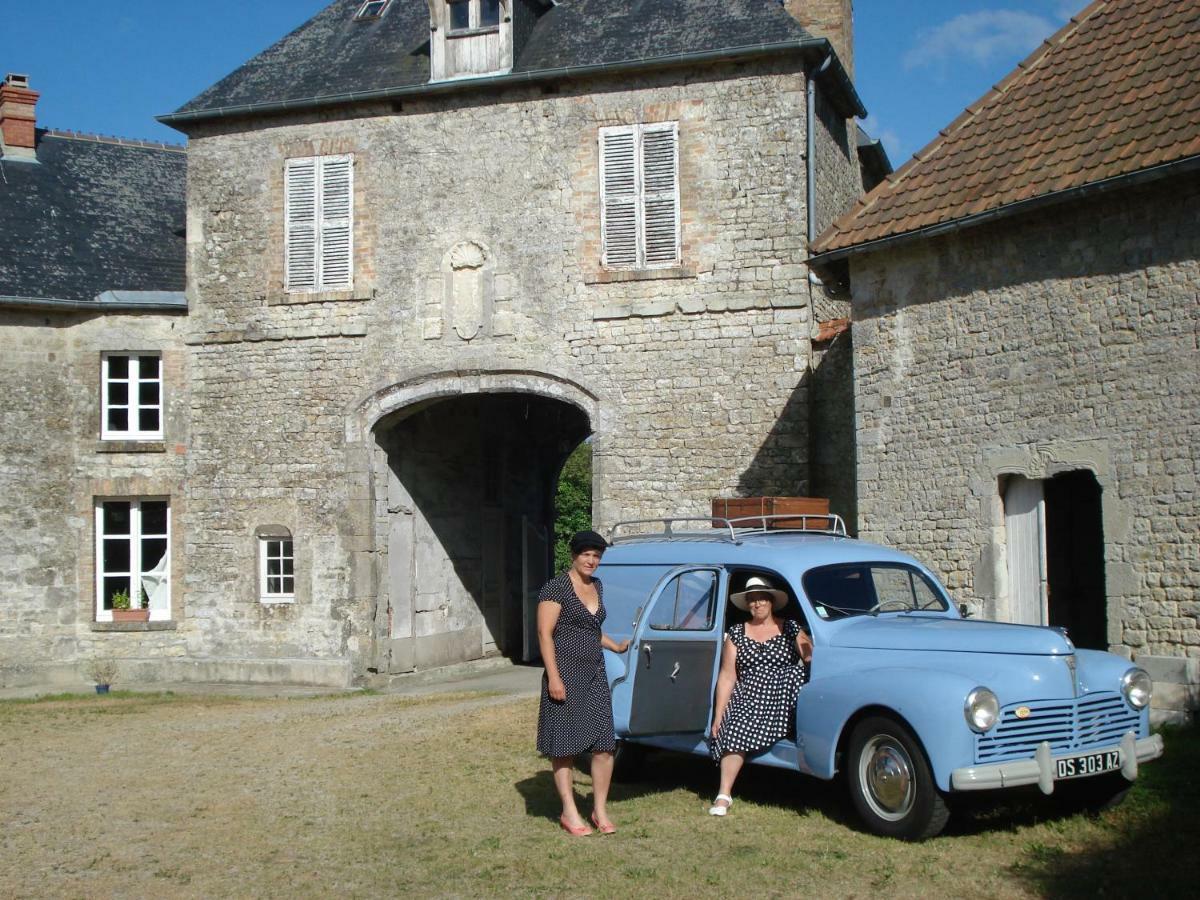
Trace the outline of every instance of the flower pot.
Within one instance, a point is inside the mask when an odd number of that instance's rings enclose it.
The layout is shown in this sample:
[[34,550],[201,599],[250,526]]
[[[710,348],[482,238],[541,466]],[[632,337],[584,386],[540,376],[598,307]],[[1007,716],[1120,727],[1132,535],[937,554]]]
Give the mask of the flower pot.
[[110,685],[106,684],[96,684],[95,689],[97,694],[108,694],[110,689]]
[[112,622],[146,622],[149,618],[149,609],[143,608],[137,609],[112,609]]

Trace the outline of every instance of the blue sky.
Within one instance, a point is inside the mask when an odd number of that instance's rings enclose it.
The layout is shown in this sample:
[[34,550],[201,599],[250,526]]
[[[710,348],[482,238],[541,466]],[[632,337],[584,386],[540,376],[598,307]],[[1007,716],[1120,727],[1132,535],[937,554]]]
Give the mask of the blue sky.
[[[200,0],[191,4],[169,0],[60,0],[56,2],[5,2],[4,28],[0,31],[0,72],[28,73],[33,87],[41,92],[39,124],[46,127],[179,143],[184,137],[154,121],[154,115],[170,112],[312,16],[328,0]],[[882,140],[897,167],[1084,5],[1087,0],[856,0],[856,84],[871,115],[864,125]]]

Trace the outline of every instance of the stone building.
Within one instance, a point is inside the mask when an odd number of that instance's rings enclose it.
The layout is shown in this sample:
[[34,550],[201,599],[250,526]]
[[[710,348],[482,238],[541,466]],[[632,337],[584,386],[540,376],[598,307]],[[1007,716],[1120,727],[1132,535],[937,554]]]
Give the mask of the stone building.
[[[0,378],[6,400],[0,424],[0,525],[4,602],[0,611],[0,685],[62,680],[78,685],[74,661],[111,650],[110,638],[137,641],[136,637],[109,635],[111,612],[96,612],[106,582],[97,578],[94,562],[108,553],[108,591],[131,590],[131,569],[140,565],[152,579],[168,569],[165,517],[182,513],[188,404],[163,401],[163,396],[186,397],[184,232],[186,163],[184,148],[36,128],[37,93],[24,76],[8,75],[0,89]],[[154,595],[150,629],[164,628],[171,617],[165,589]],[[129,527],[135,517],[143,526],[144,540],[135,541]],[[138,655],[141,645],[126,643],[116,655]]]
[[1159,715],[1180,715],[1195,704],[1200,683],[1200,561],[1195,548],[1200,526],[1197,449],[1200,444],[1200,230],[1198,219],[1200,151],[1200,84],[1195,69],[1200,3],[1195,0],[1100,0],[1091,4],[818,239],[814,263],[828,280],[848,279],[852,287],[860,532],[903,546],[930,561],[958,597],[987,618],[1066,626],[1078,646],[1112,649],[1138,660],[1156,678]]
[[[18,513],[32,548],[12,564],[27,566],[53,549],[64,562],[30,587],[18,620],[8,619],[0,671],[7,682],[75,679],[81,653],[118,655],[141,678],[297,681],[334,685],[496,654],[522,659],[534,655],[531,594],[547,575],[553,488],[560,465],[584,438],[594,441],[595,522],[704,511],[712,495],[813,492],[809,444],[822,429],[810,416],[815,319],[836,317],[846,306],[804,267],[809,241],[861,192],[855,117],[865,113],[850,81],[850,0],[696,0],[624,4],[596,0],[340,0],[163,121],[187,133],[187,317],[156,319],[140,347],[162,353],[163,427],[142,446],[108,441],[93,416],[72,418],[70,441],[51,446],[94,480],[47,463],[47,503]],[[111,379],[100,363],[117,320],[105,317],[93,338],[72,344],[85,379]],[[150,622],[107,623],[118,580],[152,599]],[[168,547],[166,568],[105,558],[106,540]],[[99,386],[84,380],[58,389],[83,408],[95,407]],[[27,342],[41,333],[25,320],[10,322],[4,341]],[[70,516],[52,507],[63,478],[72,478]],[[134,523],[109,523],[106,501],[123,502]]]

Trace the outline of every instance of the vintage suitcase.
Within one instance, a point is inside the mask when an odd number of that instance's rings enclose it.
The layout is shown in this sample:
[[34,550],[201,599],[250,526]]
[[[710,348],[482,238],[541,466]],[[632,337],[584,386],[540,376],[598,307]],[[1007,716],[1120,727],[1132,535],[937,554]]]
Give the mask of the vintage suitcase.
[[[712,498],[712,516],[724,519],[737,519],[747,517],[788,515],[803,516],[803,518],[787,518],[765,519],[765,527],[776,529],[794,529],[801,528],[822,530],[834,527],[832,520],[823,517],[829,514],[829,502],[828,498],[803,497],[753,497],[749,498]],[[763,523],[749,522],[738,523],[737,527],[761,527]],[[724,523],[714,519],[712,527],[726,527]]]

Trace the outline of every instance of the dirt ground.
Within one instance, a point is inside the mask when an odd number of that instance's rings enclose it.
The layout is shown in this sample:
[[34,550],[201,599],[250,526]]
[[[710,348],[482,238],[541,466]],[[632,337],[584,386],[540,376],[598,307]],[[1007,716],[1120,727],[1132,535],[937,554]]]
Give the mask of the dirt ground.
[[[654,896],[659,898],[749,894],[782,897],[944,897],[1127,896],[1152,872],[1156,897],[1194,883],[1196,737],[1192,732],[1172,740],[1180,771],[1165,766],[1120,813],[1097,819],[1046,816],[1037,806],[959,815],[945,836],[918,846],[878,839],[860,832],[839,788],[778,771],[751,769],[739,784],[738,801],[725,821],[705,816],[716,775],[707,760],[652,754],[642,781],[616,787],[611,810],[621,829],[612,837],[569,838],[556,827],[557,806],[548,770],[533,750],[536,698],[462,693],[430,696],[360,695],[295,699],[244,699],[186,696],[111,696],[0,704],[0,897],[295,897]],[[580,772],[577,791],[586,798],[590,780]]]

